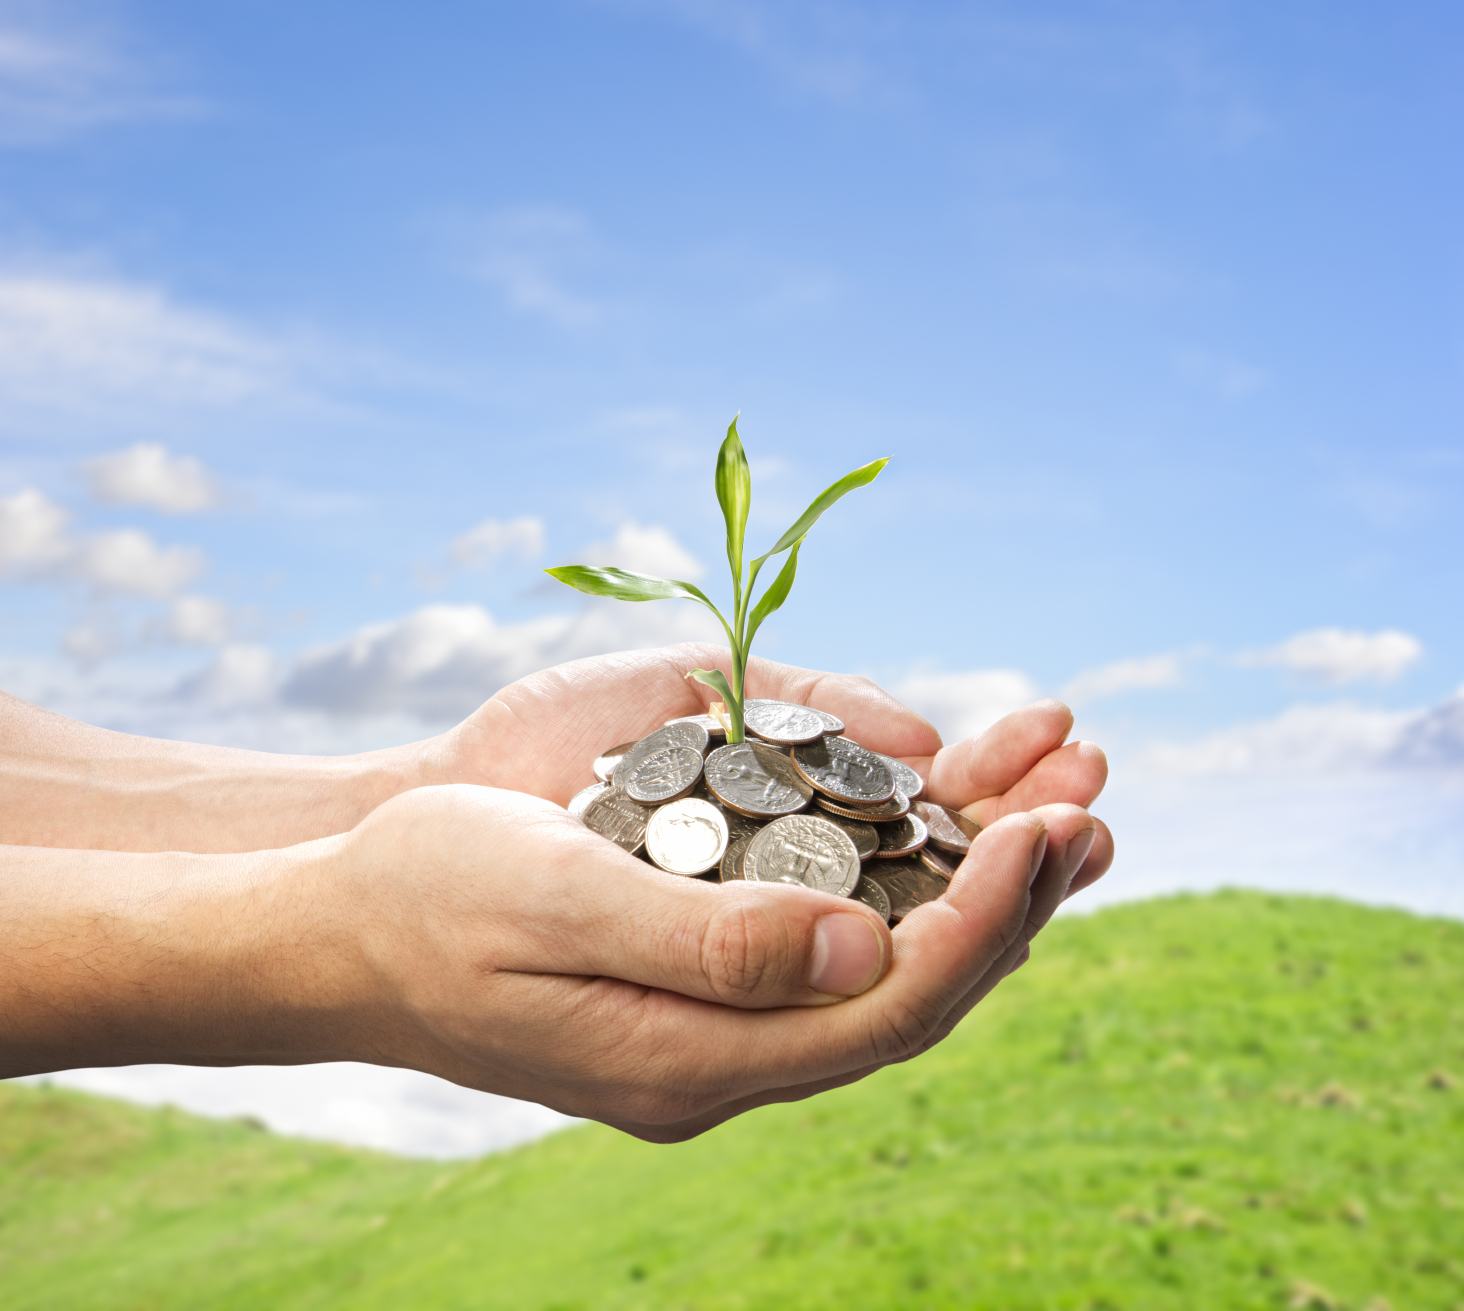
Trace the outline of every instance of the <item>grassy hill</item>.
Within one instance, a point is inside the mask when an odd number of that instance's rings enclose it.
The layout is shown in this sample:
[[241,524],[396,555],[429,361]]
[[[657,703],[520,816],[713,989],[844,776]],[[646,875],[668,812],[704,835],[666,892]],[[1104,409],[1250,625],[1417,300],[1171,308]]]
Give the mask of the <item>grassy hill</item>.
[[1464,925],[1316,899],[1226,893],[1122,907],[1052,925],[1031,962],[934,1054],[813,1102],[763,1110],[685,1146],[650,1147],[594,1126],[461,1166],[414,1162],[276,1137],[245,1125],[138,1108],[50,1088],[0,1084],[0,1306],[27,1308],[533,1308],[1124,1308],[1464,1308]]

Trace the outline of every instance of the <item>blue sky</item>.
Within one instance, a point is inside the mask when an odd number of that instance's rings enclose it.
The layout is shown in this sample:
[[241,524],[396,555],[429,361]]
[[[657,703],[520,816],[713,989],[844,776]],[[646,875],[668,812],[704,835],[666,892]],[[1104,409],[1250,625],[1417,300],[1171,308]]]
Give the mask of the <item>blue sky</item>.
[[[282,750],[342,751],[416,738],[445,726],[508,679],[556,660],[707,631],[688,607],[584,604],[536,571],[577,558],[696,576],[720,597],[721,528],[709,482],[715,448],[735,411],[754,464],[753,541],[771,541],[835,475],[882,454],[895,457],[880,481],[841,504],[810,537],[791,602],[759,635],[760,651],[795,663],[873,673],[956,737],[1036,694],[1064,694],[1116,764],[1102,812],[1118,834],[1119,861],[1100,898],[1237,882],[1325,891],[1464,916],[1464,613],[1458,584],[1464,517],[1464,15],[1451,4],[862,4],[698,0],[442,4],[0,0],[0,686],[66,713],[125,729]],[[429,1154],[472,1151],[556,1124],[401,1071],[167,1071],[78,1073],[83,1086],[230,1113],[254,1109],[283,1128]]]

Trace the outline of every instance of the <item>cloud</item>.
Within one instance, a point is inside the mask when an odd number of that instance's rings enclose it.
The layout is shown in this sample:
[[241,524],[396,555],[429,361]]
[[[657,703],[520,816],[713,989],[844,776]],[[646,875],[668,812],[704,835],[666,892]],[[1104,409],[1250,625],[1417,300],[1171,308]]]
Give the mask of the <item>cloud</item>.
[[1239,665],[1281,667],[1335,686],[1369,679],[1384,682],[1393,681],[1422,655],[1423,647],[1415,637],[1397,630],[1384,630],[1373,634],[1330,628],[1301,633],[1270,649],[1243,653],[1236,659]]
[[467,568],[481,568],[490,566],[505,555],[514,554],[527,561],[537,558],[544,551],[545,529],[541,519],[531,516],[523,516],[507,521],[485,520],[452,541],[448,556],[454,564]]
[[125,593],[165,599],[202,573],[207,564],[204,556],[197,548],[178,546],[162,547],[146,534],[129,528],[73,538],[67,531],[68,513],[35,489],[25,489],[9,497],[0,498],[0,573],[24,581],[79,581],[88,583],[99,593]]
[[1158,744],[1145,753],[1142,764],[1165,773],[1190,775],[1276,772],[1314,774],[1401,768],[1464,769],[1464,694],[1463,690],[1435,706],[1417,710],[1385,711],[1343,702],[1319,706],[1292,706],[1274,719],[1234,727],[1187,744]]
[[178,597],[171,604],[161,633],[167,641],[182,645],[220,646],[229,641],[234,625],[233,613],[227,604],[216,598],[192,595]]
[[237,643],[226,645],[211,663],[198,673],[182,681],[174,691],[172,700],[197,703],[217,711],[268,710],[274,706],[285,671],[283,662],[269,649],[256,644]]
[[588,223],[578,214],[551,206],[522,206],[493,214],[471,237],[479,252],[468,262],[472,274],[497,289],[511,309],[547,320],[563,328],[582,328],[599,321],[604,310],[596,301],[569,288],[568,283],[576,276],[582,277],[599,257]]
[[1015,670],[975,670],[943,673],[915,672],[891,689],[892,694],[931,721],[948,744],[978,734],[1002,717],[1039,696],[1038,688],[1025,674]]
[[165,447],[155,443],[140,443],[127,450],[88,461],[83,467],[91,495],[105,504],[140,504],[171,514],[196,513],[219,505],[219,491],[214,479],[196,458],[170,456]]
[[611,540],[590,545],[575,558],[577,563],[600,566],[613,566],[632,571],[693,581],[705,574],[705,567],[684,549],[666,529],[656,526],[643,527],[633,522],[627,522],[620,527]]
[[1126,659],[1080,673],[1062,689],[1062,698],[1074,706],[1126,691],[1177,686],[1182,682],[1182,655],[1172,653],[1159,655]]

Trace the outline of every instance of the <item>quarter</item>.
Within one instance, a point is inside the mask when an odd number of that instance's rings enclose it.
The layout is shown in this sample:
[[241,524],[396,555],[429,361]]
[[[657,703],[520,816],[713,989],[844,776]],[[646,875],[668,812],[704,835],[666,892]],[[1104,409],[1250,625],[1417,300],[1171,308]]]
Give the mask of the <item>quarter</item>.
[[639,853],[644,845],[647,824],[651,812],[633,801],[623,793],[612,787],[590,802],[582,821],[593,831],[613,842],[632,855]]
[[813,742],[822,738],[826,731],[823,717],[803,706],[780,701],[760,700],[746,704],[743,723],[747,731],[772,744],[784,747]]
[[598,779],[608,783],[611,779],[615,767],[623,756],[635,746],[635,742],[626,742],[610,748],[599,756],[593,763],[593,771]]
[[888,894],[883,886],[877,879],[861,875],[852,897],[872,907],[887,923],[891,914],[891,904]]
[[743,862],[747,848],[756,833],[746,833],[729,841],[725,852],[720,863],[720,882],[744,881]]
[[716,807],[704,801],[688,798],[661,806],[652,813],[646,829],[646,849],[655,865],[668,872],[688,876],[697,876],[717,866],[727,849],[728,829],[721,813]]
[[[842,734],[845,730],[844,721],[828,712],[809,706],[802,708],[822,719],[823,725],[824,734]],[[745,701],[744,714],[753,707],[765,704],[788,704],[756,698],[749,698]]]
[[912,803],[898,788],[894,797],[878,805],[870,806],[858,806],[837,801],[830,797],[819,795],[815,799],[818,806],[829,813],[876,824],[880,824],[900,819],[909,812]]
[[907,856],[917,852],[926,845],[928,834],[926,826],[916,815],[910,814],[895,822],[879,825],[879,846],[876,856],[882,860]]
[[842,816],[836,813],[826,813],[821,816],[845,831],[855,843],[856,850],[861,861],[871,858],[880,848],[881,832],[873,825]]
[[794,768],[789,759],[775,748],[761,743],[745,742],[718,748],[707,757],[703,776],[712,795],[725,806],[745,816],[771,819],[795,813],[806,808],[812,797],[812,789]]
[[882,758],[844,737],[829,736],[816,743],[794,747],[790,759],[804,779],[817,790],[837,800],[863,805],[875,805],[893,798],[896,790],[894,777]]
[[683,721],[653,731],[632,744],[614,765],[611,780],[618,789],[625,792],[631,773],[641,761],[658,750],[671,747],[687,747],[704,756],[710,739],[707,731],[698,724]]
[[675,800],[689,793],[702,776],[703,758],[701,752],[688,746],[665,746],[640,758],[625,780],[623,791],[633,800],[643,804],[659,804]]
[[774,821],[756,835],[748,846],[743,862],[744,877],[749,881],[797,884],[846,898],[852,893],[860,877],[860,864],[857,851],[850,836],[823,816],[809,814],[788,816]]
[[971,842],[981,830],[981,826],[963,814],[933,802],[913,802],[912,811],[926,823],[929,833],[929,842],[933,845],[963,857],[970,848]]
[[949,886],[947,881],[915,859],[905,858],[872,865],[866,877],[877,879],[891,900],[891,921],[900,921],[920,905],[939,898]]
[[924,780],[913,768],[894,758],[878,753],[873,753],[881,759],[891,771],[895,778],[897,789],[913,799],[921,795],[924,789]]
[[608,789],[609,784],[605,782],[598,782],[579,791],[569,802],[567,808],[568,812],[578,819],[582,819],[588,806],[595,798]]

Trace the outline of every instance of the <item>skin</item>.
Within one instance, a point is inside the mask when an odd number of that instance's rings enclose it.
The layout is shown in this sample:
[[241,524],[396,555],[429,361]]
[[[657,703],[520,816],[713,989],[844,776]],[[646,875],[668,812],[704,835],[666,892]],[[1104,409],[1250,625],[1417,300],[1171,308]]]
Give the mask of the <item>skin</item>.
[[944,748],[932,727],[867,681],[752,661],[748,693],[814,705],[843,717],[853,738],[908,762],[927,779],[927,795],[986,824],[944,898],[916,910],[892,933],[866,905],[798,888],[753,884],[713,885],[664,874],[601,840],[562,810],[601,749],[704,707],[711,694],[683,676],[692,667],[716,667],[717,649],[689,645],[576,662],[520,680],[444,736],[393,751],[324,762],[153,742],[86,727],[11,700],[0,705],[0,837],[0,1075],[154,1061],[220,1065],[354,1060],[419,1068],[467,1086],[529,1099],[657,1141],[681,1141],[757,1105],[809,1096],[928,1050],[1015,967],[1063,898],[1100,877],[1112,860],[1111,836],[1086,810],[1106,781],[1106,761],[1091,743],[1066,744],[1072,715],[1053,701],[1011,714],[980,738]]

